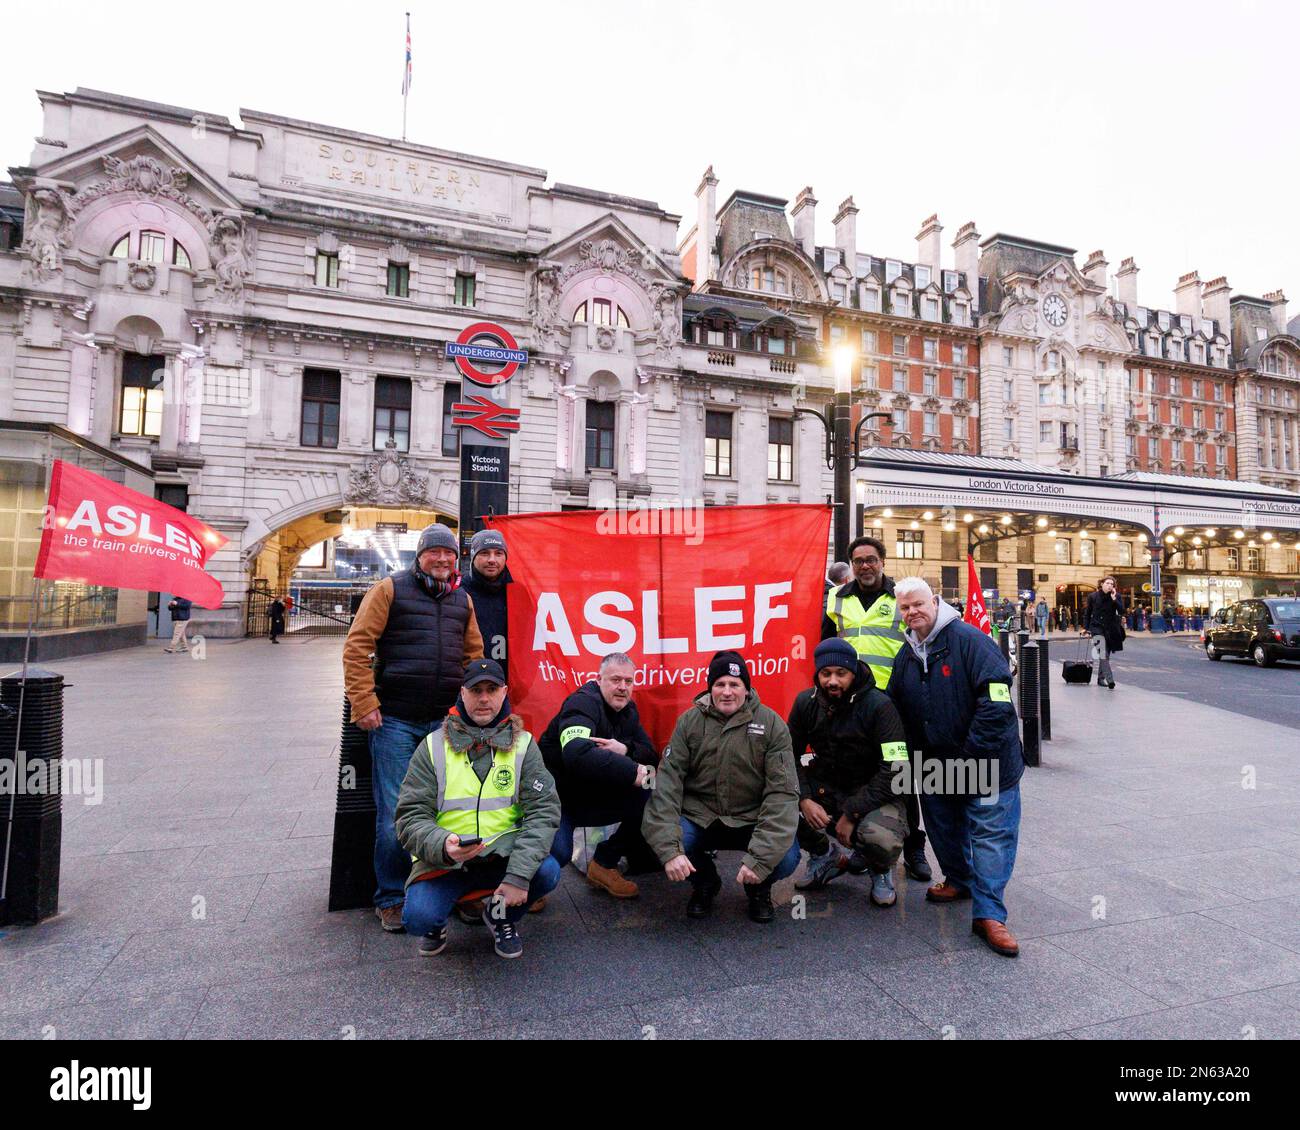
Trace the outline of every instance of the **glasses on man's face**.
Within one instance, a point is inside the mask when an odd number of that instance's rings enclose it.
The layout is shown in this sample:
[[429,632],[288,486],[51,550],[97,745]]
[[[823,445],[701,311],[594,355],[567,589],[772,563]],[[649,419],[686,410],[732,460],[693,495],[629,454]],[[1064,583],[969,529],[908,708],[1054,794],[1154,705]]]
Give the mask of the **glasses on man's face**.
[[876,556],[871,556],[867,557],[855,557],[851,560],[854,567],[858,567],[881,564],[881,559]]

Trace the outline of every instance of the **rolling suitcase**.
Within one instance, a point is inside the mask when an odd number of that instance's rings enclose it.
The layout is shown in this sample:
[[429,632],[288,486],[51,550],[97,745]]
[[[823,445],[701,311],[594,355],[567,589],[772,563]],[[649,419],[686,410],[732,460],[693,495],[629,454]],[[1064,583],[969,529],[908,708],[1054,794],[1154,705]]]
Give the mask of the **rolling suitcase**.
[[1062,660],[1062,677],[1067,684],[1087,685],[1092,682],[1093,664],[1091,660],[1092,650],[1092,642],[1090,638],[1080,637],[1074,658]]

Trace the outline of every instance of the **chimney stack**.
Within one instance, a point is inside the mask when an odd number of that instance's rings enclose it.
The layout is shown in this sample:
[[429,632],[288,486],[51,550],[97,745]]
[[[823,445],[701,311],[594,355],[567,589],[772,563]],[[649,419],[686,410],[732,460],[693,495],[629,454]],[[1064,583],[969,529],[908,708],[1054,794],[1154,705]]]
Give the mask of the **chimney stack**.
[[1119,300],[1131,311],[1133,307],[1137,306],[1137,279],[1138,269],[1132,257],[1123,260],[1116,276],[1118,287]]
[[1198,319],[1202,317],[1201,294],[1202,286],[1198,271],[1192,271],[1182,276],[1174,289],[1175,301],[1175,312],[1180,315],[1188,315]]
[[855,278],[857,274],[856,265],[856,217],[858,210],[851,195],[841,203],[834,219],[835,241],[836,245],[842,252],[844,264]]
[[922,222],[921,229],[917,236],[917,263],[931,267],[931,274],[937,278],[941,263],[940,235],[943,230],[936,213]]
[[1204,283],[1202,297],[1203,317],[1217,321],[1219,332],[1229,336],[1231,332],[1230,297],[1230,287],[1225,277],[1221,276]]
[[1287,313],[1287,300],[1282,290],[1278,290],[1266,293],[1262,296],[1264,300],[1270,302],[1275,334],[1288,334]]
[[696,268],[695,287],[699,289],[714,276],[713,256],[716,239],[716,187],[719,182],[710,165],[703,175],[697,191]]
[[1098,249],[1091,253],[1084,264],[1081,272],[1088,281],[1105,289],[1107,285],[1107,272],[1108,262],[1105,258],[1102,250]]
[[980,292],[978,268],[979,258],[979,235],[973,221],[965,224],[959,229],[952,245],[955,253],[955,269],[964,276],[964,284],[972,296],[972,313],[978,309],[980,298]]
[[797,196],[792,211],[795,239],[805,254],[811,259],[815,254],[815,213],[817,201],[810,186],[806,186]]

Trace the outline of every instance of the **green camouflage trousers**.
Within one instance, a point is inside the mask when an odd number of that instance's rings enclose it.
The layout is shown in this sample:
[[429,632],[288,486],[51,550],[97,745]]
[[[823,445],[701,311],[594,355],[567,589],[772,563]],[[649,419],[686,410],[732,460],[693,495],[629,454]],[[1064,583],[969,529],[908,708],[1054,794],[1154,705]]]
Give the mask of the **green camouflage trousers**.
[[[851,839],[852,846],[861,853],[873,869],[884,870],[891,868],[899,858],[908,829],[904,804],[899,801],[889,803],[869,812],[858,822]],[[815,857],[824,855],[830,845],[830,832],[838,816],[832,813],[832,823],[825,831],[817,832],[800,816],[797,837],[799,845]]]

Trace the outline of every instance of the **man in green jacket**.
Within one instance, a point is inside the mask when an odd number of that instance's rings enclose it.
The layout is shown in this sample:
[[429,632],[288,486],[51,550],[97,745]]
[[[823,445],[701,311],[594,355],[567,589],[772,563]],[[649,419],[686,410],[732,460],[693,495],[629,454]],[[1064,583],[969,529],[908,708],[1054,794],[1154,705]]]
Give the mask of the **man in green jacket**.
[[770,893],[773,883],[792,874],[801,859],[796,839],[799,791],[789,732],[780,716],[759,702],[742,655],[732,650],[716,653],[708,668],[708,688],[678,720],[663,759],[642,823],[643,836],[664,866],[668,878],[675,882],[689,878],[694,888],[686,910],[691,918],[707,917],[722,883],[709,852],[738,849],[744,853],[736,879],[746,891],[750,919],[770,923],[775,915]]
[[495,952],[503,958],[520,957],[523,948],[515,926],[530,905],[548,894],[559,883],[560,867],[548,852],[560,821],[560,800],[537,744],[510,707],[504,673],[495,661],[481,659],[471,662],[456,704],[441,723],[415,749],[398,797],[395,820],[398,840],[414,859],[406,887],[403,921],[408,932],[422,936],[421,954],[440,954],[447,944],[447,918],[455,903],[466,895],[487,896],[482,918],[493,933]]

